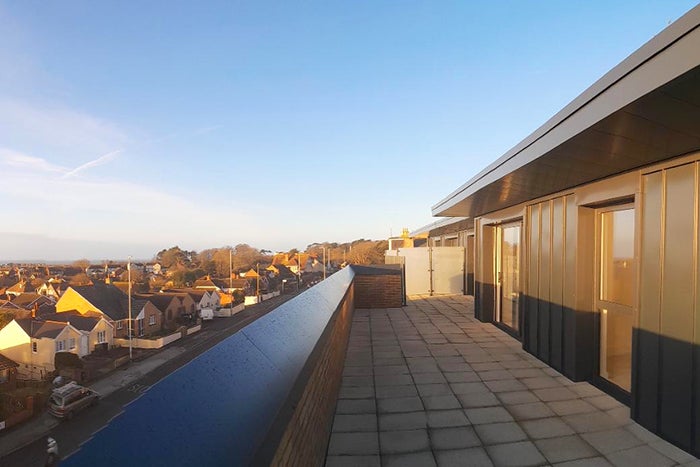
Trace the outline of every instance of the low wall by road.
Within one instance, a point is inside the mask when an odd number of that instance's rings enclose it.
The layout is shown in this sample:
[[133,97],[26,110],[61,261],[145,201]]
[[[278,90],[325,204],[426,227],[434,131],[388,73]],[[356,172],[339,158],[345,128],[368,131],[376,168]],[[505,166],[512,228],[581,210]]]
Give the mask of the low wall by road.
[[244,304],[247,306],[253,305],[258,303],[280,295],[280,291],[270,292],[271,293],[262,294],[258,297],[259,296],[245,296]]
[[[135,338],[131,340],[133,348],[146,349],[158,349],[178,340],[183,337],[182,331],[177,331],[169,335],[154,339],[142,338]],[[114,344],[124,347],[129,347],[129,339],[119,338],[114,338]],[[193,334],[201,329],[201,324],[187,329],[186,335]]]
[[214,311],[214,317],[230,317],[241,311],[245,309],[245,304],[242,303],[232,308],[223,308]]

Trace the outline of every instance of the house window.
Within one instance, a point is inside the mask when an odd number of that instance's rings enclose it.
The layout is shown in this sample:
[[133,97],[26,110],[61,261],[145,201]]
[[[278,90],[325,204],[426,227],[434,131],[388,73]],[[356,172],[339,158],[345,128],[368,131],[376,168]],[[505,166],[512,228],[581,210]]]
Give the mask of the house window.
[[172,320],[172,310],[168,310],[167,314],[167,318],[169,321]]
[[76,345],[76,341],[75,338],[71,338],[69,341],[69,348],[70,350],[75,349]]
[[97,335],[97,339],[98,343],[102,343],[106,342],[106,332],[104,331],[98,331]]
[[38,352],[37,343],[38,342],[33,341],[32,344],[32,351],[33,353],[37,353]]
[[123,321],[118,321],[117,324],[117,329],[123,329]]
[[65,340],[59,340],[61,341],[56,341],[56,350],[57,352],[66,350],[65,349]]
[[156,316],[154,315],[150,315],[149,318],[149,325],[151,325],[151,326],[156,324]]

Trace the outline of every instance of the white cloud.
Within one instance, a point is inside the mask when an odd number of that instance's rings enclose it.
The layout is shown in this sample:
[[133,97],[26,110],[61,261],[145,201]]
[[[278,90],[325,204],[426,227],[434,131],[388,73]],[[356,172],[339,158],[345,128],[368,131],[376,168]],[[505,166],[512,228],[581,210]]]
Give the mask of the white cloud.
[[[242,209],[227,207],[226,212],[215,199],[210,202],[200,199],[195,202],[173,193],[160,190],[152,186],[122,180],[95,177],[83,170],[107,162],[117,156],[114,151],[71,170],[38,157],[31,156],[7,149],[0,149],[0,169],[5,176],[0,186],[0,199],[4,200],[4,209],[15,231],[41,235],[55,235],[62,238],[91,240],[108,239],[113,242],[163,244],[201,241],[202,237],[224,242],[236,226],[244,223],[255,229],[250,217]],[[78,171],[82,177],[73,177]]]
[[22,169],[22,168],[34,171],[45,172],[64,173],[68,171],[67,168],[53,164],[44,159],[23,154],[22,153],[5,148],[0,148],[0,162],[7,166]]
[[95,117],[87,113],[74,110],[61,106],[39,105],[15,99],[0,97],[0,139],[10,146],[28,148],[32,151],[38,148],[54,151],[59,150],[63,153],[69,152],[74,158],[71,162],[87,155],[106,153],[114,150],[114,148],[123,147],[130,141],[126,132],[116,125],[103,119]]

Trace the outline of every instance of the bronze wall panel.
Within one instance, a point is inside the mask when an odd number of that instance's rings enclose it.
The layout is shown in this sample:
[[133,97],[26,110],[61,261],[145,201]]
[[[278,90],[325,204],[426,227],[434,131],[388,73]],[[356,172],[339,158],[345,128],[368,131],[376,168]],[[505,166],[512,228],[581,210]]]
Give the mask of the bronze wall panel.
[[640,287],[640,309],[639,318],[640,328],[650,332],[658,333],[660,329],[661,287],[662,214],[662,208],[663,172],[655,172],[644,177],[643,186],[641,230]]
[[551,311],[550,302],[551,270],[551,236],[552,232],[551,213],[551,201],[541,203],[540,258],[539,304],[538,313],[538,335],[539,343],[537,356],[546,362],[550,362],[550,339],[551,335],[550,322],[550,315]]
[[551,331],[550,354],[550,364],[556,369],[562,372],[563,358],[563,275],[565,254],[564,247],[565,223],[564,225],[565,205],[565,198],[559,197],[552,200],[552,222],[551,275],[550,298],[550,327]]
[[528,257],[527,292],[528,296],[525,309],[524,318],[523,341],[524,347],[532,353],[537,354],[537,345],[538,299],[539,289],[540,229],[540,205],[528,206],[528,224],[527,247]]
[[664,336],[692,343],[694,324],[693,318],[694,266],[694,218],[695,176],[694,163],[666,170],[665,236],[664,253],[662,288],[663,286],[662,303],[661,332]]

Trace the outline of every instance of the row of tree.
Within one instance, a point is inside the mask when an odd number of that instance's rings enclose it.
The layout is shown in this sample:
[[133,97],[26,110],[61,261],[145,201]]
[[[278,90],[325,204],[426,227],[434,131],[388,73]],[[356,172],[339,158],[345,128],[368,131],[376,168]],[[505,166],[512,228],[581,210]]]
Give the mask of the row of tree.
[[[201,252],[183,250],[176,246],[159,251],[154,259],[169,270],[175,270],[175,274],[184,274],[186,283],[206,275],[218,277],[228,277],[229,271],[238,272],[246,271],[259,265],[266,267],[271,264],[274,256],[271,250],[258,249],[247,244],[240,244],[233,247],[227,246],[202,250]],[[360,264],[384,264],[384,253],[388,245],[386,241],[377,241],[360,239],[352,242],[344,243],[330,242],[314,243],[307,246],[305,253],[315,256],[319,261],[323,261],[325,252],[325,258],[330,264],[339,265],[343,263]],[[292,249],[286,253],[291,258],[298,253],[298,249]]]
[[[235,273],[246,271],[259,265],[263,268],[271,264],[274,256],[270,250],[258,249],[247,244],[240,244],[233,246],[206,249],[199,252],[175,246],[158,251],[153,259],[169,270],[168,276],[175,286],[181,286],[208,275],[215,277],[228,277],[230,269]],[[307,246],[305,253],[315,256],[319,261],[324,261],[324,249],[326,261],[332,265],[351,264],[383,264],[387,242],[361,239],[346,243],[328,242],[314,243]],[[131,279],[143,292],[148,289],[149,281],[142,271],[132,267]],[[73,264],[83,271],[91,264],[89,260],[78,260]],[[296,248],[285,253],[291,258],[299,252]],[[125,271],[119,279],[124,281],[128,279]],[[90,281],[86,275],[85,280]]]

